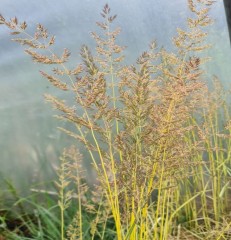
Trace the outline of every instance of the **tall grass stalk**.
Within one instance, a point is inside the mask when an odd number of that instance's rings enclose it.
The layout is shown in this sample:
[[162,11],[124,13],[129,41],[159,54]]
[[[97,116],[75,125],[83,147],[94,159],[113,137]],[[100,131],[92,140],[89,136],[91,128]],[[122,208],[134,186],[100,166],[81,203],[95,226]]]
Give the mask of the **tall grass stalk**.
[[[113,26],[117,15],[111,15],[110,7],[106,4],[101,12],[102,22],[97,22],[100,31],[91,33],[96,44],[94,56],[85,44],[80,51],[82,62],[73,69],[65,67],[71,55],[66,48],[60,57],[53,52],[55,37],[49,35],[47,29],[39,23],[33,36],[26,33],[27,23],[19,23],[17,18],[7,20],[0,15],[0,23],[12,30],[11,34],[20,36],[12,40],[26,46],[25,51],[35,62],[55,66],[50,73],[40,72],[49,82],[60,90],[68,93],[71,98],[61,99],[46,94],[46,100],[62,113],[55,117],[70,123],[70,127],[60,129],[76,140],[76,145],[86,149],[89,155],[84,157],[90,159],[97,175],[97,185],[94,191],[86,187],[82,169],[80,152],[74,147],[64,151],[61,161],[57,184],[59,198],[61,239],[85,239],[89,234],[91,239],[104,239],[108,237],[120,240],[150,240],[183,239],[191,231],[191,236],[206,237],[206,232],[211,232],[219,238],[225,236],[226,228],[221,228],[222,222],[228,221],[226,215],[229,203],[230,159],[230,118],[228,106],[221,101],[222,91],[210,93],[205,81],[202,66],[208,60],[199,54],[211,46],[205,42],[207,34],[205,30],[212,22],[208,14],[214,1],[208,0],[199,1],[188,0],[188,5],[194,17],[188,18],[186,30],[178,29],[173,41],[175,52],[169,52],[163,48],[159,49],[155,41],[151,42],[148,50],[142,53],[134,65],[126,66],[123,62],[124,57],[123,53],[124,47],[116,44],[120,29]],[[72,222],[68,227],[65,221],[65,214],[73,203],[78,207]],[[91,218],[90,230],[85,228],[85,211]],[[220,119],[225,119],[226,129],[221,128]],[[109,232],[108,228],[111,223],[114,227]]]

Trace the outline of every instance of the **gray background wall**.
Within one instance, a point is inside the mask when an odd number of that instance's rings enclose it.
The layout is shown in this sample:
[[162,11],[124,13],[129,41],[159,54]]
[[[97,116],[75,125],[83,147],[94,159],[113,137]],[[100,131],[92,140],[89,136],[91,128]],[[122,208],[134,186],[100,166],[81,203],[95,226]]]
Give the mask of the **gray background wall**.
[[[4,186],[4,178],[12,179],[17,187],[29,186],[46,177],[47,182],[52,175],[51,169],[48,165],[52,167],[57,164],[57,159],[62,148],[70,141],[55,128],[66,123],[59,123],[53,118],[50,106],[43,101],[43,92],[54,93],[55,91],[38,72],[43,67],[33,63],[28,56],[24,54],[21,46],[11,41],[7,29],[1,26],[0,31],[0,150],[0,185]],[[94,42],[90,37],[89,32],[96,29],[95,22],[100,20],[100,12],[106,0],[70,0],[66,1],[60,0],[17,0],[0,0],[0,13],[6,18],[17,16],[20,21],[25,20],[29,25],[28,30],[32,32],[36,24],[40,23],[47,27],[52,34],[56,35],[56,51],[66,47],[72,52],[72,62],[79,62],[79,49],[83,43],[92,46]],[[113,13],[119,15],[115,23],[123,29],[119,41],[123,45],[129,46],[125,52],[128,62],[133,62],[140,53],[146,49],[148,44],[152,39],[156,39],[159,45],[171,49],[171,40],[177,27],[183,27],[188,13],[187,0],[110,0],[108,1]],[[214,59],[206,66],[210,73],[215,73],[222,81],[227,88],[230,84],[231,68],[231,53],[223,3],[219,0],[216,4],[211,13],[216,22],[210,30],[209,41],[215,46],[207,53]]]

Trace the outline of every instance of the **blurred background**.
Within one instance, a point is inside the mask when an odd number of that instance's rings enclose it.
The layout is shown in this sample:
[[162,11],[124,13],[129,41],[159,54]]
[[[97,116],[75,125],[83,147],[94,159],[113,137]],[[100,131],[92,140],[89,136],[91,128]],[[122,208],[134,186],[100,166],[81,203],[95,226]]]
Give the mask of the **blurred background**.
[[[11,41],[8,29],[1,25],[0,30],[0,147],[0,186],[2,190],[7,190],[12,183],[22,196],[30,193],[30,187],[44,189],[54,177],[53,169],[58,165],[58,159],[64,147],[71,144],[71,139],[57,129],[57,126],[62,126],[67,123],[58,121],[52,116],[54,112],[49,104],[44,103],[43,93],[59,94],[39,73],[40,68],[44,70],[44,66],[32,62],[29,56],[23,53],[23,48],[18,44]],[[110,5],[113,14],[117,14],[116,24],[122,28],[122,32],[118,40],[119,44],[128,46],[125,52],[127,63],[133,63],[140,54],[147,49],[151,40],[156,39],[159,46],[163,46],[168,49],[172,49],[171,40],[175,33],[177,27],[184,28],[189,11],[187,5],[187,0],[113,0],[105,2],[105,0],[70,0],[66,1],[56,0],[42,0],[38,1],[32,0],[1,0],[0,13],[7,19],[17,16],[18,20],[27,22],[29,32],[33,33],[37,23],[43,24],[56,38],[55,50],[60,51],[64,48],[68,48],[72,52],[71,61],[74,67],[79,60],[79,48],[84,44],[94,47],[94,42],[88,33],[97,30],[95,22],[100,20],[100,13],[106,2]],[[214,25],[209,29],[210,35],[207,42],[212,44],[213,48],[207,51],[212,60],[206,66],[210,76],[214,74],[220,78],[226,88],[230,88],[231,68],[231,54],[230,43],[224,8],[222,0],[218,0],[211,12],[212,17],[215,21]],[[7,194],[3,194],[0,198],[4,203]]]

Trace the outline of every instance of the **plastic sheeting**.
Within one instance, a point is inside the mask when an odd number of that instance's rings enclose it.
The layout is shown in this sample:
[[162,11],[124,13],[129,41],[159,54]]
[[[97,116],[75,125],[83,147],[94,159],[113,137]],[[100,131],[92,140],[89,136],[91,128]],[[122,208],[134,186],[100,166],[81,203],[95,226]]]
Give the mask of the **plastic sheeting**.
[[[63,125],[52,118],[52,112],[50,106],[44,103],[42,93],[55,93],[54,89],[39,75],[39,70],[44,67],[33,63],[27,55],[23,53],[23,48],[10,40],[7,28],[1,26],[0,31],[0,117],[1,121],[0,128],[0,173],[2,177],[0,184],[4,178],[11,179],[18,186],[25,188],[41,180],[45,176],[49,181],[49,173],[52,177],[52,171],[47,166],[56,165],[59,154],[63,147],[70,140],[58,132],[57,125]],[[102,0],[80,0],[70,0],[66,1],[48,0],[33,1],[21,0],[1,0],[1,13],[6,19],[16,16],[21,21],[26,21],[29,25],[28,30],[32,33],[36,24],[40,23],[47,27],[50,33],[56,35],[56,52],[66,47],[71,51],[73,64],[79,61],[79,49],[83,43],[94,47],[94,42],[91,38],[89,32],[97,30],[95,22],[100,20],[100,13],[106,1]],[[131,63],[135,61],[139,54],[146,49],[151,40],[156,39],[159,45],[171,49],[171,39],[174,35],[177,27],[184,27],[189,13],[186,0],[135,0],[116,0],[108,2],[112,12],[118,15],[115,24],[123,29],[118,41],[123,45],[129,46],[125,51],[127,62]],[[231,58],[228,32],[223,4],[221,0],[216,3],[211,13],[216,23],[209,29],[210,35],[208,41],[215,46],[207,52],[213,59],[207,66],[210,74],[216,74],[228,88],[231,74]]]

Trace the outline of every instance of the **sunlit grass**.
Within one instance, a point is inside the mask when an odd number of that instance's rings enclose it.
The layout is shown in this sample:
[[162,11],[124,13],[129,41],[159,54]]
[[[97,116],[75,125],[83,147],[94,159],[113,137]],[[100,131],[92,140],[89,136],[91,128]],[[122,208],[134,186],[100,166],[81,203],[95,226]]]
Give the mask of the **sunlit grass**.
[[[35,62],[56,66],[51,73],[40,72],[53,85],[70,96],[65,100],[49,95],[45,95],[46,100],[58,111],[57,118],[71,124],[59,129],[73,138],[73,146],[65,149],[61,157],[60,168],[57,172],[58,178],[55,182],[57,188],[53,191],[31,189],[39,195],[44,194],[53,201],[58,202],[48,208],[36,202],[36,198],[26,199],[20,198],[13,186],[9,185],[17,199],[16,204],[21,210],[19,218],[24,230],[15,228],[11,232],[3,220],[4,234],[15,239],[26,239],[23,234],[28,233],[28,239],[116,239],[120,240],[215,239],[229,239],[230,231],[229,201],[230,195],[230,138],[230,117],[229,102],[227,95],[220,85],[218,80],[214,80],[214,90],[209,92],[202,67],[208,59],[199,55],[211,46],[205,42],[207,34],[205,30],[212,22],[208,15],[213,2],[209,0],[201,1],[188,0],[188,5],[194,17],[188,18],[186,30],[178,29],[173,41],[176,51],[168,52],[163,48],[159,49],[155,41],[151,43],[147,51],[141,54],[133,66],[124,66],[123,47],[116,44],[120,29],[114,27],[115,15],[111,15],[110,7],[106,4],[101,13],[103,21],[97,23],[100,31],[91,33],[96,43],[95,56],[85,44],[80,51],[82,62],[73,69],[68,69],[65,64],[69,60],[70,52],[65,48],[61,57],[53,53],[53,47],[55,40],[42,25],[38,24],[35,34],[31,35],[26,32],[27,24],[18,22],[17,17],[7,21],[1,15],[0,22],[11,29],[13,35],[20,35],[12,40],[26,46],[25,52],[30,55]],[[83,165],[84,158],[90,159],[96,175],[96,186],[89,187],[86,180],[86,175]],[[28,215],[25,207],[30,205],[35,211]],[[83,149],[88,153],[83,158],[78,149]]]

